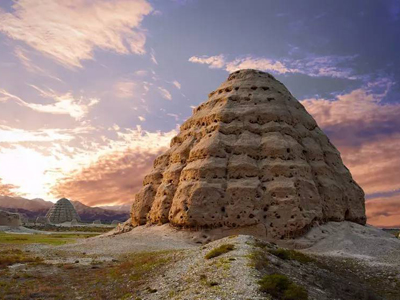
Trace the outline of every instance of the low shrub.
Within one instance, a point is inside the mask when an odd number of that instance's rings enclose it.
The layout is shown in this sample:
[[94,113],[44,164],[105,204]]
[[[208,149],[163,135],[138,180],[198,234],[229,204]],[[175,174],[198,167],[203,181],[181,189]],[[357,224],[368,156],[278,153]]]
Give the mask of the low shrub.
[[302,287],[290,281],[288,277],[284,275],[278,274],[273,274],[271,275],[265,275],[259,282],[260,287],[260,291],[267,293],[273,297],[278,299],[285,300],[308,300],[308,294],[306,290]]
[[214,258],[231,251],[234,250],[234,245],[232,244],[224,244],[220,246],[216,248],[215,248],[206,254],[205,258],[208,259]]
[[301,263],[307,263],[314,262],[313,258],[302,253],[294,250],[291,250],[280,248],[276,249],[272,249],[268,251],[275,256],[284,260],[293,260],[297,261]]
[[300,286],[293,283],[291,283],[288,288],[284,293],[283,298],[285,300],[307,300],[308,298],[308,293],[306,289]]

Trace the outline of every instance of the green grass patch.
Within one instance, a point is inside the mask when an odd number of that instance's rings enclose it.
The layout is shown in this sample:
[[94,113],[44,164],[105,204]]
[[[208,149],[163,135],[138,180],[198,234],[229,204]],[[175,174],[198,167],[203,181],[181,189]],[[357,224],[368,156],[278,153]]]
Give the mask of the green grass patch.
[[4,250],[0,251],[0,269],[4,269],[11,265],[18,263],[41,263],[43,260],[40,258],[31,256],[24,252],[18,249],[7,249],[9,250]]
[[302,287],[290,281],[288,277],[284,275],[278,274],[273,274],[271,275],[265,275],[259,282],[260,287],[260,291],[267,293],[273,297],[282,300],[308,300],[308,292]]
[[0,244],[10,244],[21,245],[38,243],[38,244],[61,245],[68,243],[72,243],[79,239],[91,237],[98,235],[97,233],[91,234],[22,234],[11,234],[0,232]]
[[42,231],[61,232],[84,232],[103,233],[107,232],[113,229],[115,227],[110,227],[104,226],[106,227],[86,226],[58,226],[50,224],[47,224],[43,226],[24,226],[31,229],[33,229]]
[[220,246],[216,248],[215,248],[206,254],[205,258],[208,259],[214,258],[226,253],[230,252],[230,251],[234,250],[234,245],[232,244],[224,244]]
[[279,258],[285,260],[293,260],[297,261],[301,263],[310,263],[315,261],[313,258],[300,252],[293,250],[291,250],[280,248],[276,249],[272,249],[268,252]]

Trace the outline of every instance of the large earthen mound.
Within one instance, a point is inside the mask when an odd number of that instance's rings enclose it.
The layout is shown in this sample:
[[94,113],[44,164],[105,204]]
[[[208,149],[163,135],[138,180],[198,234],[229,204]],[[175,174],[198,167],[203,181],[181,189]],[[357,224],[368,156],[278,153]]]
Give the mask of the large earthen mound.
[[6,211],[0,210],[0,226],[4,226],[15,227],[21,226],[22,224],[20,215],[17,213],[11,213]]
[[132,224],[136,226],[148,223],[157,224],[169,223],[178,227],[198,229],[237,228],[261,227],[266,237],[275,239],[300,235],[316,223],[346,220],[362,224],[366,223],[364,194],[342,162],[340,154],[304,108],[279,81],[269,74],[254,70],[241,70],[231,74],[220,87],[209,95],[209,99],[194,110],[193,115],[181,126],[179,134],[171,140],[170,149],[155,160],[153,170],[144,178],[143,187],[135,197],[131,213]]
[[72,220],[80,221],[80,218],[75,209],[73,205],[68,199],[64,198],[63,198],[59,200],[50,208],[50,209],[46,215],[47,220],[51,223],[55,224],[74,221]]

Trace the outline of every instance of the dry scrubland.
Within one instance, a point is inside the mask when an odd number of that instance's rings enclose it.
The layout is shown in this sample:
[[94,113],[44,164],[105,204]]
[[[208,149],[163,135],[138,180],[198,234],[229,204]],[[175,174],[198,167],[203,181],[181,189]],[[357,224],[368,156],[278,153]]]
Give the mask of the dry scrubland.
[[[350,299],[400,299],[400,264],[390,264],[390,256],[397,255],[394,259],[399,259],[400,241],[375,229],[351,224],[346,227],[334,225],[322,227],[321,231],[329,233],[329,238],[321,236],[314,230],[297,243],[304,246],[313,239],[323,238],[313,246],[301,251],[287,249],[282,246],[243,235],[227,237],[204,245],[194,243],[190,236],[166,226],[138,228],[123,235],[92,237],[96,234],[0,234],[0,299],[165,299],[297,299]],[[385,256],[367,257],[372,253],[357,254],[350,244],[368,241],[370,235],[374,235]],[[334,254],[326,252],[325,245],[340,237],[339,231],[352,230],[351,239],[342,241],[345,247],[338,242]],[[384,241],[391,247],[385,247]]]

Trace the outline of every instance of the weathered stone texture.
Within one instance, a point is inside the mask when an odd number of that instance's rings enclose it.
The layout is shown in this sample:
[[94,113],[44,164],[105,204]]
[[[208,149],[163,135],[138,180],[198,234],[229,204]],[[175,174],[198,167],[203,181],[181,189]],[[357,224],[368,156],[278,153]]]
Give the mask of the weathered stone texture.
[[17,213],[13,213],[1,210],[0,211],[0,226],[4,226],[17,227],[22,225],[21,218],[19,214]]
[[80,218],[75,209],[73,205],[68,199],[64,198],[58,200],[50,209],[46,215],[46,217],[50,223],[57,224],[59,223],[70,222],[74,220],[80,221]]
[[306,110],[279,81],[269,74],[254,70],[242,70],[233,73],[217,90],[209,94],[209,99],[193,110],[193,115],[181,126],[179,134],[171,140],[170,149],[155,160],[153,170],[144,179],[142,190],[136,195],[131,212],[133,226],[149,223],[162,224],[168,222],[178,227],[195,228],[235,228],[264,225],[266,237],[279,238],[298,236],[317,222],[338,221],[348,220],[362,224],[366,223],[364,193],[354,180],[342,161],[339,153]]

